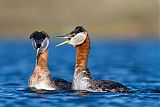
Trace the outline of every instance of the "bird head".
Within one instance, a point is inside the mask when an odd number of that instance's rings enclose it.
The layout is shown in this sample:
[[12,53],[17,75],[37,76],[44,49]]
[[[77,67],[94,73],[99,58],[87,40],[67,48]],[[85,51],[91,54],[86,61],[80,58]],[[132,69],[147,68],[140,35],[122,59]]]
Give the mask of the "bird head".
[[49,45],[49,37],[47,33],[43,31],[40,32],[36,31],[32,33],[30,37],[30,38],[32,41],[33,48],[36,50],[36,53],[37,59],[40,53],[44,53],[45,52]]
[[61,43],[55,46],[58,46],[66,44],[70,44],[74,46],[75,48],[75,46],[83,44],[86,38],[88,33],[87,32],[82,26],[77,26],[73,31],[63,36],[56,36],[59,38],[64,38],[68,39],[68,40]]

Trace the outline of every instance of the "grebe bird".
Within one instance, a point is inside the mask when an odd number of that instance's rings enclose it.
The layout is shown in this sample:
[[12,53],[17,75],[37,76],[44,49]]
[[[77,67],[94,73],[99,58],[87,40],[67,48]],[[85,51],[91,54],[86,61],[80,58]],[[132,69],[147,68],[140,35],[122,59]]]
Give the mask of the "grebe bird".
[[64,36],[58,36],[56,37],[63,38],[67,38],[68,40],[64,42],[57,45],[58,46],[65,44],[69,44],[73,45],[76,49],[76,59],[75,70],[72,83],[72,89],[75,90],[83,90],[93,92],[112,92],[125,93],[129,93],[133,91],[120,83],[112,81],[104,80],[94,80],[87,67],[88,57],[89,52],[90,48],[90,39],[87,31],[81,26],[77,26],[74,31],[71,32]]
[[62,79],[58,79],[52,80],[50,76],[50,71],[49,71],[47,66],[48,54],[49,38],[48,34],[42,31],[41,32],[35,31],[35,32],[31,34],[30,39],[32,39],[32,43],[33,47],[36,51],[36,64],[32,75],[29,80],[29,88],[34,91],[37,90],[67,90],[71,89],[71,83],[67,82],[67,81]]

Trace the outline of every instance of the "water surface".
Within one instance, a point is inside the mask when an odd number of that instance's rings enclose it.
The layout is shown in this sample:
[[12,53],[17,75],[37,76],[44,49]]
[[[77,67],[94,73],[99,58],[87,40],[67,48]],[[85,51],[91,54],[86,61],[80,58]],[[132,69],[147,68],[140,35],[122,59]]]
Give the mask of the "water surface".
[[[30,41],[11,41],[3,40],[0,44],[0,81],[0,107],[10,107],[14,106],[18,107],[23,106],[23,107],[34,106],[41,106],[52,107],[57,106],[64,107],[62,106],[75,107],[75,106],[82,107],[95,107],[99,106],[106,107],[136,107],[140,106],[151,107],[159,107],[160,103],[160,52],[159,45],[160,45],[156,39],[120,40],[119,39],[113,40],[109,39],[101,40],[92,39],[91,45],[91,49],[89,57],[89,63],[88,65],[92,74],[95,79],[103,79],[108,80],[117,81],[124,84],[128,87],[134,90],[136,93],[129,94],[107,93],[83,93],[72,91],[54,91],[43,94],[37,94],[29,91],[27,85],[29,77],[33,70],[35,62],[35,54]],[[48,65],[53,77],[57,77],[65,79],[71,82],[74,69],[75,57],[75,49],[71,46],[68,45],[54,48],[56,47],[53,39],[50,44],[49,51],[49,61]]]

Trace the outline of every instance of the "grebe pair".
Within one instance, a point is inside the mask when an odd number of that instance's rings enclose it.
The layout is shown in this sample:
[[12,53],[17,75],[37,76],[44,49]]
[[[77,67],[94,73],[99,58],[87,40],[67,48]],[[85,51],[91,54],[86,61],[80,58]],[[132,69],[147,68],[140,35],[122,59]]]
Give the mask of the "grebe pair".
[[34,89],[55,90],[71,90],[69,89],[76,90],[81,90],[93,92],[111,92],[128,93],[132,92],[132,90],[117,82],[110,81],[104,80],[94,80],[87,67],[89,50],[90,50],[90,41],[88,33],[82,26],[77,26],[74,31],[71,32],[64,36],[59,36],[57,37],[63,38],[67,38],[68,40],[56,46],[59,46],[65,44],[69,44],[73,45],[76,49],[76,59],[75,70],[73,78],[72,84],[66,81],[61,79],[56,80],[51,80],[50,75],[50,71],[48,70],[47,63],[48,55],[48,51],[49,39],[48,41],[49,36],[44,32],[34,32],[30,37],[33,41],[33,46],[36,50],[37,54],[37,59],[35,68],[33,73],[29,81],[29,87]]

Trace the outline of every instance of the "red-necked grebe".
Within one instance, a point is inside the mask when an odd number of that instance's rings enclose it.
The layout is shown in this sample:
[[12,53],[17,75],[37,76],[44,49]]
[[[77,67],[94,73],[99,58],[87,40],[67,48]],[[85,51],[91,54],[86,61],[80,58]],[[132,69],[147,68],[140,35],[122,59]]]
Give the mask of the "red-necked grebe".
[[133,91],[120,83],[112,81],[104,80],[94,80],[87,67],[88,57],[89,52],[90,48],[90,41],[88,33],[82,26],[77,26],[74,31],[64,36],[59,36],[57,37],[63,38],[67,38],[68,40],[56,46],[59,46],[65,44],[69,44],[73,45],[76,49],[76,59],[75,70],[72,83],[72,89],[75,90],[83,90],[93,92],[114,92],[125,93],[129,93]]
[[36,51],[36,63],[33,73],[30,78],[29,81],[29,88],[33,90],[67,90],[71,89],[71,83],[67,82],[67,81],[62,79],[58,79],[52,80],[50,76],[50,71],[49,71],[47,66],[48,56],[48,52],[49,38],[48,34],[42,31],[42,32],[35,31],[35,32],[31,34],[30,39],[32,39],[32,43],[33,47]]

